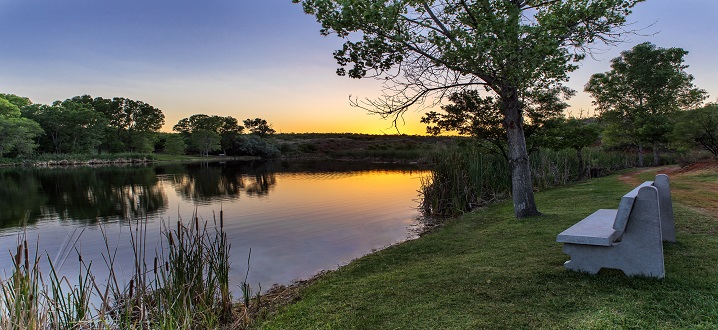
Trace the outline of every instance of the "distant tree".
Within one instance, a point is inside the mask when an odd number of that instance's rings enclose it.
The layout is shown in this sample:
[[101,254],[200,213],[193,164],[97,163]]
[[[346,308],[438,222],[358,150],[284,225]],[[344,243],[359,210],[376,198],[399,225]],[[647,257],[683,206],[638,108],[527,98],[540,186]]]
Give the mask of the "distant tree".
[[238,154],[244,155],[257,156],[265,158],[276,158],[280,156],[281,152],[277,147],[256,135],[246,135],[239,137],[240,141],[238,141],[237,150]]
[[164,152],[171,155],[179,155],[184,154],[185,150],[187,146],[182,136],[178,134],[170,134],[166,137],[164,147]]
[[597,124],[589,121],[575,118],[565,118],[561,117],[551,119],[544,122],[540,133],[538,134],[539,144],[545,147],[556,150],[560,150],[569,148],[575,150],[578,160],[578,180],[582,179],[586,172],[585,163],[583,155],[583,149],[597,142],[600,134],[600,130]]
[[220,137],[220,142],[221,148],[225,154],[232,149],[232,146],[239,135],[243,133],[244,127],[238,124],[238,120],[230,116],[224,117],[215,115],[211,116],[203,114],[196,114],[186,118],[181,119],[173,128],[173,130],[180,133],[189,140],[192,134],[197,131],[211,131],[217,133]]
[[405,111],[422,104],[435,104],[453,93],[469,89],[481,90],[497,100],[507,137],[515,216],[523,217],[539,214],[534,198],[529,161],[524,132],[524,107],[533,94],[558,89],[585,56],[585,52],[595,41],[618,42],[619,34],[616,30],[624,25],[632,7],[642,0],[572,0],[538,1],[515,0],[473,1],[446,0],[438,1],[360,1],[292,0],[302,4],[305,12],[315,16],[322,25],[321,35],[336,35],[346,40],[341,49],[335,51],[334,56],[340,66],[336,73],[354,78],[376,77],[385,82],[385,95],[379,99],[353,104],[397,121]]
[[92,110],[89,105],[67,101],[57,101],[52,105],[34,104],[27,106],[22,109],[23,116],[33,120],[40,124],[45,133],[40,139],[40,150],[53,153],[93,153],[102,141],[103,132],[107,124],[104,116]]
[[35,140],[43,131],[38,123],[30,119],[21,117],[21,112],[18,105],[25,105],[30,103],[29,99],[20,97],[10,94],[0,94],[0,157],[3,157],[9,153],[14,153],[18,156],[25,156],[31,154],[37,147]]
[[0,98],[2,98],[8,101],[16,106],[20,109],[25,106],[32,104],[31,100],[29,98],[20,96],[13,94],[6,94],[0,93]]
[[211,151],[217,150],[221,148],[221,139],[218,133],[208,130],[203,129],[192,132],[191,138],[190,138],[192,146],[199,150],[202,156],[208,156]]
[[[510,158],[501,107],[498,99],[491,97],[482,97],[477,90],[467,90],[449,95],[450,104],[440,107],[445,113],[439,113],[435,111],[431,111],[421,118],[421,122],[427,124],[427,134],[438,135],[444,132],[456,132],[461,135],[472,136],[486,142],[479,145],[488,145],[488,151],[502,155],[508,162]],[[561,93],[571,95],[570,91],[554,90],[535,95],[532,102],[524,105],[524,128],[528,149],[531,150],[538,147],[531,138],[533,134],[546,120],[559,116],[568,105],[562,99]]]
[[149,133],[158,131],[164,123],[165,117],[161,110],[154,107],[144,102],[129,99],[121,97],[115,97],[111,99],[107,99],[100,97],[93,98],[88,95],[83,95],[74,97],[65,101],[89,105],[92,110],[101,113],[106,117],[109,131],[114,131],[115,137],[107,135],[105,138],[106,147],[111,151],[146,151],[150,149],[148,146],[152,141],[153,135]]
[[21,115],[20,108],[16,105],[7,100],[2,97],[0,97],[0,116],[4,116],[8,118],[13,117],[18,117]]
[[711,103],[703,107],[696,109],[683,112],[679,117],[676,126],[674,134],[674,139],[679,144],[690,147],[699,146],[707,150],[718,158],[718,103]]
[[264,119],[258,118],[253,119],[245,119],[243,122],[245,126],[251,133],[259,136],[263,138],[276,132],[268,122]]
[[684,57],[688,52],[680,48],[659,48],[650,43],[642,43],[627,51],[622,52],[620,57],[614,58],[611,62],[611,71],[592,75],[584,90],[591,94],[594,99],[593,103],[602,114],[602,119],[606,124],[607,129],[604,133],[606,144],[624,144],[637,145],[639,152],[639,165],[643,167],[643,145],[652,145],[655,165],[659,165],[659,147],[668,142],[673,126],[672,116],[678,111],[692,108],[701,103],[707,96],[705,91],[694,86],[692,82],[695,78],[684,71],[688,66],[684,64]]

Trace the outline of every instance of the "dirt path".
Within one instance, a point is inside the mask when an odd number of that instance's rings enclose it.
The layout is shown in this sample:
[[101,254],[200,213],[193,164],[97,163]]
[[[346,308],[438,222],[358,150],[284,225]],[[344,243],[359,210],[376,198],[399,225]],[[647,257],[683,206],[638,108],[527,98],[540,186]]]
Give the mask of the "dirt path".
[[634,186],[639,184],[646,179],[646,174],[650,173],[649,177],[659,173],[667,174],[670,178],[671,192],[673,200],[698,211],[701,213],[712,217],[718,220],[718,161],[713,160],[696,163],[682,167],[676,165],[651,168],[642,168],[619,176],[619,180],[623,182]]

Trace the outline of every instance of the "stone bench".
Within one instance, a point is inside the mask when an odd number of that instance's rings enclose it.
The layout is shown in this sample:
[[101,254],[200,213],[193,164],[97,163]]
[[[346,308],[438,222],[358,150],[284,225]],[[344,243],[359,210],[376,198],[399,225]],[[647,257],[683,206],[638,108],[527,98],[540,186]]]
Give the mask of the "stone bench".
[[602,268],[621,269],[628,277],[637,275],[660,278],[665,277],[663,250],[663,241],[676,242],[674,225],[673,210],[667,174],[658,174],[654,181],[645,182],[623,196],[617,209],[600,209],[558,235],[557,242],[563,243],[563,251],[572,258],[563,265],[567,269],[595,274]]

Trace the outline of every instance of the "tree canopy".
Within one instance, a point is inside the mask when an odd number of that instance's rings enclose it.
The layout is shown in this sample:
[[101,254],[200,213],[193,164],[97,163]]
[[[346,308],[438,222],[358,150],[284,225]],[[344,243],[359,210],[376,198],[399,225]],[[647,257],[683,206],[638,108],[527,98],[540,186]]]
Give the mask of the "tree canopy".
[[702,103],[707,96],[705,91],[694,86],[692,82],[695,78],[684,71],[688,66],[684,64],[684,57],[688,52],[680,48],[660,48],[648,42],[634,46],[631,50],[622,52],[620,57],[612,59],[610,72],[593,74],[584,89],[592,95],[597,110],[601,112],[607,128],[603,138],[606,143],[614,145],[635,145],[639,147],[639,159],[642,166],[642,146],[652,144],[654,151],[654,165],[658,160],[658,149],[661,144],[667,143],[674,124],[672,116],[677,111],[690,109]]
[[690,147],[697,145],[712,153],[714,156],[718,157],[718,103],[711,103],[703,107],[683,112],[678,118],[674,134],[676,140],[680,144]]
[[341,48],[333,54],[338,64],[337,74],[354,78],[377,77],[385,82],[385,94],[378,99],[359,101],[355,99],[354,104],[386,117],[393,117],[395,121],[412,106],[437,104],[446,96],[469,89],[475,89],[496,98],[508,143],[515,216],[521,217],[539,214],[534,199],[524,132],[524,106],[537,100],[548,91],[567,91],[563,84],[568,78],[568,73],[577,68],[576,62],[584,58],[592,43],[599,41],[611,44],[620,40],[620,30],[633,6],[642,0],[497,0],[475,1],[452,0],[430,1],[397,0],[389,1],[362,1],[292,0],[296,3],[301,2],[306,13],[313,14],[322,25],[321,35],[336,35],[346,40]]
[[30,104],[29,99],[16,96],[12,94],[0,94],[0,158],[10,153],[14,153],[18,155],[23,156],[31,154],[37,146],[34,139],[43,132],[39,124],[33,120],[21,117],[21,112],[19,106]]
[[264,119],[258,118],[253,119],[245,119],[243,122],[246,128],[253,134],[259,135],[261,137],[265,137],[265,136],[274,134],[276,132],[268,122]]

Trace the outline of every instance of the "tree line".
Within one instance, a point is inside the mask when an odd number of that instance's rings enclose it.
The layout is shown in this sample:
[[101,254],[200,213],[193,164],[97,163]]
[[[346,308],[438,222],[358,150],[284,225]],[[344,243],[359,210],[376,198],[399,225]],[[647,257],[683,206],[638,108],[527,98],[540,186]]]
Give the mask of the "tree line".
[[[254,155],[272,157],[279,153],[262,139],[276,132],[266,120],[258,118],[244,120],[242,127],[235,118],[199,114],[180,120],[174,127],[175,134],[158,132],[165,122],[165,117],[161,110],[145,102],[121,97],[107,98],[84,95],[54,102],[50,105],[33,103],[29,98],[11,94],[0,94],[0,158],[25,158],[37,154],[61,154],[150,153],[158,151],[174,154],[192,153],[207,155],[213,152],[235,155]],[[252,136],[243,135],[245,128]]]
[[[588,146],[600,144],[605,148],[633,150],[638,154],[638,166],[644,166],[644,153],[647,149],[653,153],[652,165],[659,165],[661,150],[685,151],[694,147],[703,148],[718,158],[718,103],[702,104],[707,97],[707,92],[693,85],[694,77],[685,71],[684,57],[688,52],[680,48],[661,48],[649,43],[641,43],[611,61],[611,71],[593,74],[584,89],[593,97],[598,116],[583,118],[568,118],[563,115],[568,105],[555,96],[547,95],[540,104],[529,103],[524,105],[524,128],[528,152],[534,151],[541,147],[558,150],[568,148],[576,150],[579,162],[579,176],[584,174],[582,150]],[[487,152],[499,154],[509,161],[508,148],[500,107],[493,97],[482,97],[477,90],[467,90],[449,95],[449,104],[441,107],[442,112],[430,111],[422,118],[422,122],[428,124],[427,133],[435,135],[448,131],[476,137]]]

